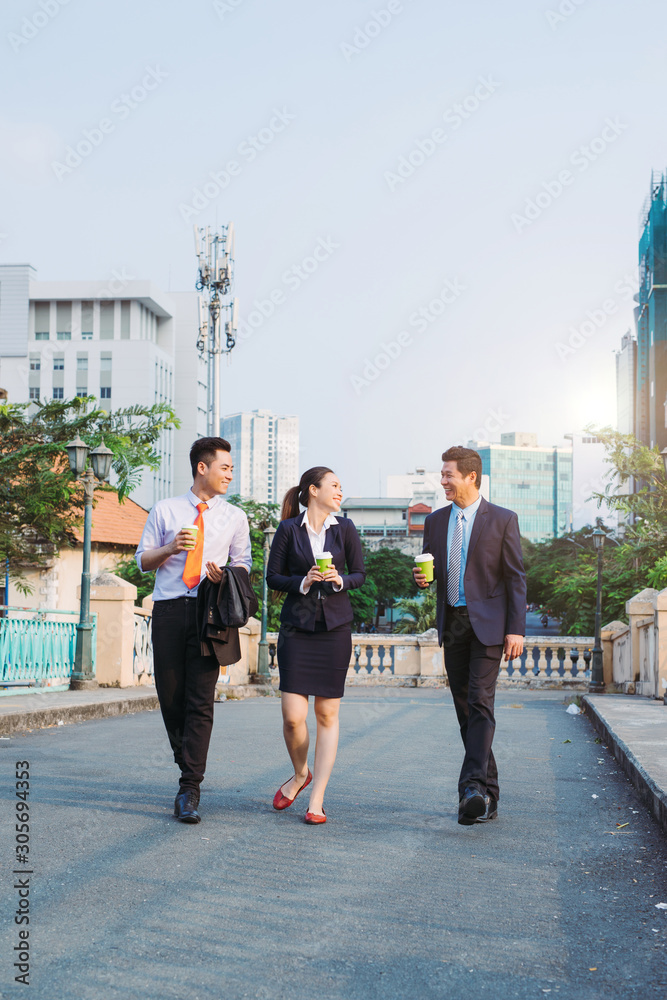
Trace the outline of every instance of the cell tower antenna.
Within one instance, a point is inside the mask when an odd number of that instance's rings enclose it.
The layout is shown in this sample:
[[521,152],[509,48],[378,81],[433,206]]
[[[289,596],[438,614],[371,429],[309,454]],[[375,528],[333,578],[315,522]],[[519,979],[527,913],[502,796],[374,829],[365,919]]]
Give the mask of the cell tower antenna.
[[[218,232],[211,231],[210,227],[194,227],[195,245],[198,267],[196,287],[199,292],[199,333],[197,343],[197,351],[208,359],[208,389],[207,432],[208,436],[218,436],[220,432],[220,380],[221,358],[223,354],[230,354],[235,345],[238,311],[238,300],[232,297],[234,278],[234,223],[230,222]],[[224,347],[222,332],[224,322]]]

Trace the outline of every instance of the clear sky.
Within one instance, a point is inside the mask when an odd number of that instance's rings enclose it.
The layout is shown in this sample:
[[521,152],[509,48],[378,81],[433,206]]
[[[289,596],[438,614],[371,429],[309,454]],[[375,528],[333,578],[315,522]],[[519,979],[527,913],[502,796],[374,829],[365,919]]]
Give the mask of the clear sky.
[[[590,422],[615,422],[614,350],[631,325],[639,214],[654,170],[664,166],[667,8],[660,0],[477,0],[473,3],[420,0],[337,1],[199,0],[195,2],[14,0],[0,13],[4,110],[0,112],[1,260],[33,263],[40,279],[108,279],[115,268],[175,290],[193,289],[196,277],[192,225],[236,223],[236,287],[243,321],[278,288],[285,297],[238,347],[223,374],[223,412],[264,408],[301,416],[301,467],[327,463],[340,474],[346,495],[372,495],[387,474],[438,466],[444,447],[513,430],[535,431],[545,445]],[[87,132],[96,144],[79,164],[64,156]]]

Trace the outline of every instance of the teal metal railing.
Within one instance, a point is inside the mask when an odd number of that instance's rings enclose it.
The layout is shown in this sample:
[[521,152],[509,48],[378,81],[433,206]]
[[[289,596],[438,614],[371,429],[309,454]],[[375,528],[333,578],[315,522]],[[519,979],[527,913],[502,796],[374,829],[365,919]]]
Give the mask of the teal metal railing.
[[[0,605],[0,611],[4,615],[0,619],[0,688],[52,685],[56,682],[67,683],[71,676],[75,659],[76,637],[79,612],[44,609],[35,609]],[[93,675],[95,670],[96,637],[97,615],[91,615],[93,624],[92,641]]]

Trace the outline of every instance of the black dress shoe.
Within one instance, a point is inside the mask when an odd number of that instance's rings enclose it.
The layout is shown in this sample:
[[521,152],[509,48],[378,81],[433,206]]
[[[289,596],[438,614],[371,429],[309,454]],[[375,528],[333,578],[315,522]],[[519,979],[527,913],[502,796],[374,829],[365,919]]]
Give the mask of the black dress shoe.
[[476,823],[484,823],[498,818],[498,803],[496,799],[486,794],[485,798],[486,808],[485,813],[477,818]]
[[180,822],[195,824],[201,822],[201,816],[197,811],[197,807],[199,803],[199,792],[194,790],[186,790],[176,795],[174,806],[174,815]]
[[484,795],[476,788],[466,787],[462,796],[459,802],[458,823],[462,825],[472,825],[477,822],[478,818],[486,813],[486,803]]

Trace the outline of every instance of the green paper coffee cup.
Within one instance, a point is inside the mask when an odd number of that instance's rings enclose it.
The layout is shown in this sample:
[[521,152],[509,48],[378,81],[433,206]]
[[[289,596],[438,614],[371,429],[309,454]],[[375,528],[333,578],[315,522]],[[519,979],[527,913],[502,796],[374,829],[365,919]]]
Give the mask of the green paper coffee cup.
[[331,553],[327,552],[323,552],[322,554],[316,557],[316,563],[319,571],[322,573],[326,572],[327,569],[332,568],[332,557]]
[[196,543],[199,527],[194,524],[184,525],[181,529],[183,531],[187,531],[190,535],[191,539],[191,543],[186,551],[189,550],[194,550]]
[[423,553],[415,557],[415,563],[420,573],[422,573],[426,578],[427,582],[432,582],[434,578],[433,562],[434,556],[428,553]]

